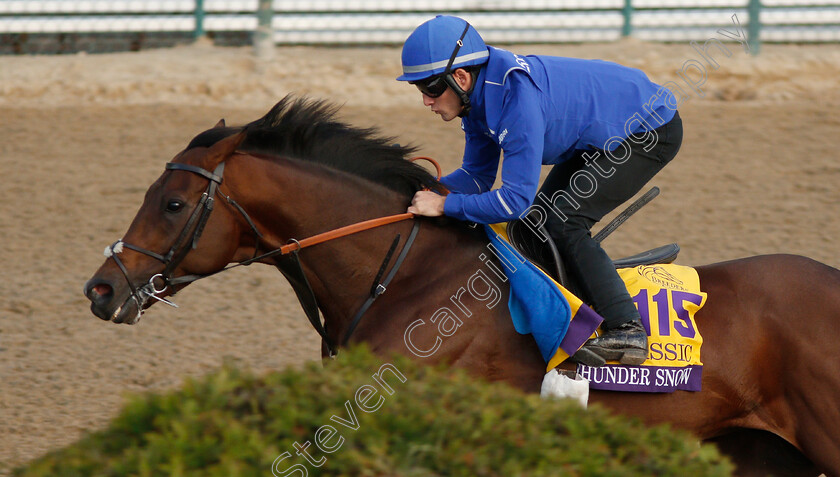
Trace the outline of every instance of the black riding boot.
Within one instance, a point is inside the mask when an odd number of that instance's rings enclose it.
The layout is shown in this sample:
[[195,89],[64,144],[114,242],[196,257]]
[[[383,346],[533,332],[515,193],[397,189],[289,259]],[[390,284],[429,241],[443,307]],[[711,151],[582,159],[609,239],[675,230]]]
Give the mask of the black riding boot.
[[615,328],[607,330],[600,336],[589,340],[573,357],[574,360],[586,365],[596,367],[602,366],[607,361],[617,361],[622,364],[629,365],[640,365],[646,360],[647,350],[647,334],[639,319],[621,324]]

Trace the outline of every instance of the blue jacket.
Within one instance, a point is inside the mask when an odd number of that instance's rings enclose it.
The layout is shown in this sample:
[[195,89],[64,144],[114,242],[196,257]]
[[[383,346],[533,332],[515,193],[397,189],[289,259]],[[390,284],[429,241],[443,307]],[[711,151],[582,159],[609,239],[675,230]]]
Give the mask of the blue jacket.
[[[445,202],[444,213],[449,216],[478,223],[497,223],[520,217],[532,203],[538,190],[541,164],[554,165],[569,159],[578,151],[613,150],[631,134],[657,128],[673,118],[677,103],[670,91],[650,81],[642,71],[605,61],[543,56],[519,56],[501,49],[490,47],[489,61],[476,77],[476,85],[470,95],[472,111],[461,121],[466,140],[462,167],[441,179],[451,192]],[[502,150],[504,157],[501,171],[502,187],[491,191],[495,181]]]

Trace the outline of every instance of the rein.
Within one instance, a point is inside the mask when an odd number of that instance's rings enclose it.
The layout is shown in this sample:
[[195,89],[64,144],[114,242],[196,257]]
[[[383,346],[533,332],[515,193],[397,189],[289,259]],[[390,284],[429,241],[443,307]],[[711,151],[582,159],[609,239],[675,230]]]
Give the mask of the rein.
[[[279,248],[257,255],[260,240],[263,236],[243,208],[231,198],[220,192],[225,162],[220,163],[213,172],[191,165],[171,162],[166,164],[166,169],[187,171],[208,179],[208,185],[179,235],[167,253],[162,255],[119,240],[105,249],[104,256],[113,259],[125,277],[131,292],[130,299],[134,300],[137,306],[136,322],[144,312],[144,305],[151,298],[177,308],[176,303],[159,296],[172,286],[172,296],[176,293],[175,286],[193,282],[239,266],[243,266],[275,256],[290,257],[291,268],[279,268],[290,282],[309,320],[326,344],[331,358],[337,354],[337,349],[329,338],[321,321],[316,297],[303,271],[298,254],[302,249],[371,229],[414,218],[414,214],[408,212],[372,219],[331,230],[299,240],[294,239]],[[253,257],[209,274],[172,277],[174,271],[190,251],[195,248],[212,211],[217,193],[225,198],[243,217],[255,233],[256,243]],[[420,222],[415,222],[411,232],[388,275],[380,282],[400,240],[400,233],[396,236],[375,279],[369,296],[354,316],[341,344],[345,345],[364,314],[378,297],[384,292],[400,267],[412,245],[419,229]],[[162,262],[165,266],[163,272],[153,275],[146,284],[138,288],[133,285],[126,268],[118,256],[126,248],[143,254]],[[433,159],[424,157],[411,159],[426,159],[434,164],[440,178],[440,168]],[[192,236],[187,239],[192,229]]]
[[262,256],[262,258],[278,254],[283,255],[301,250],[301,249],[360,232],[386,225],[414,218],[414,214],[406,212],[404,213],[372,219],[342,227],[325,232],[300,240],[296,240],[292,239],[290,243],[279,248]]

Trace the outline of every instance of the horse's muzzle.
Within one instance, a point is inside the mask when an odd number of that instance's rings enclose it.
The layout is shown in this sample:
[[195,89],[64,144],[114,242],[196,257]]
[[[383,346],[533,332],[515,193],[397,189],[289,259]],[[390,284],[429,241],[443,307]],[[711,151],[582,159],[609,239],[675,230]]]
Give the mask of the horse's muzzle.
[[83,291],[85,295],[91,302],[91,312],[96,316],[105,321],[112,321],[115,323],[123,323],[134,324],[137,320],[137,310],[133,308],[136,306],[134,300],[126,299],[121,305],[117,305],[116,294],[114,288],[111,283],[101,278],[94,277],[85,284]]

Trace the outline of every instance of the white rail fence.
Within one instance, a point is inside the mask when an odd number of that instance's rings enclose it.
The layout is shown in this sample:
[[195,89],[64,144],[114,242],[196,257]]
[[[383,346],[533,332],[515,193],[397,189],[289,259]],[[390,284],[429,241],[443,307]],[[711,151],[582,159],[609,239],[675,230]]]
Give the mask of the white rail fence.
[[538,43],[612,41],[626,35],[656,41],[682,41],[706,38],[719,27],[732,26],[732,16],[736,14],[757,52],[759,42],[840,42],[840,0],[568,0],[564,1],[534,0],[501,1],[497,0],[433,0],[417,1],[395,0],[63,0],[0,0],[0,37],[21,39],[42,35],[107,35],[141,33],[151,35],[178,35],[182,38],[238,32],[249,36],[258,29],[259,6],[264,6],[261,14],[274,44],[400,44],[418,24],[438,13],[448,13],[464,17],[480,30],[489,43]]

